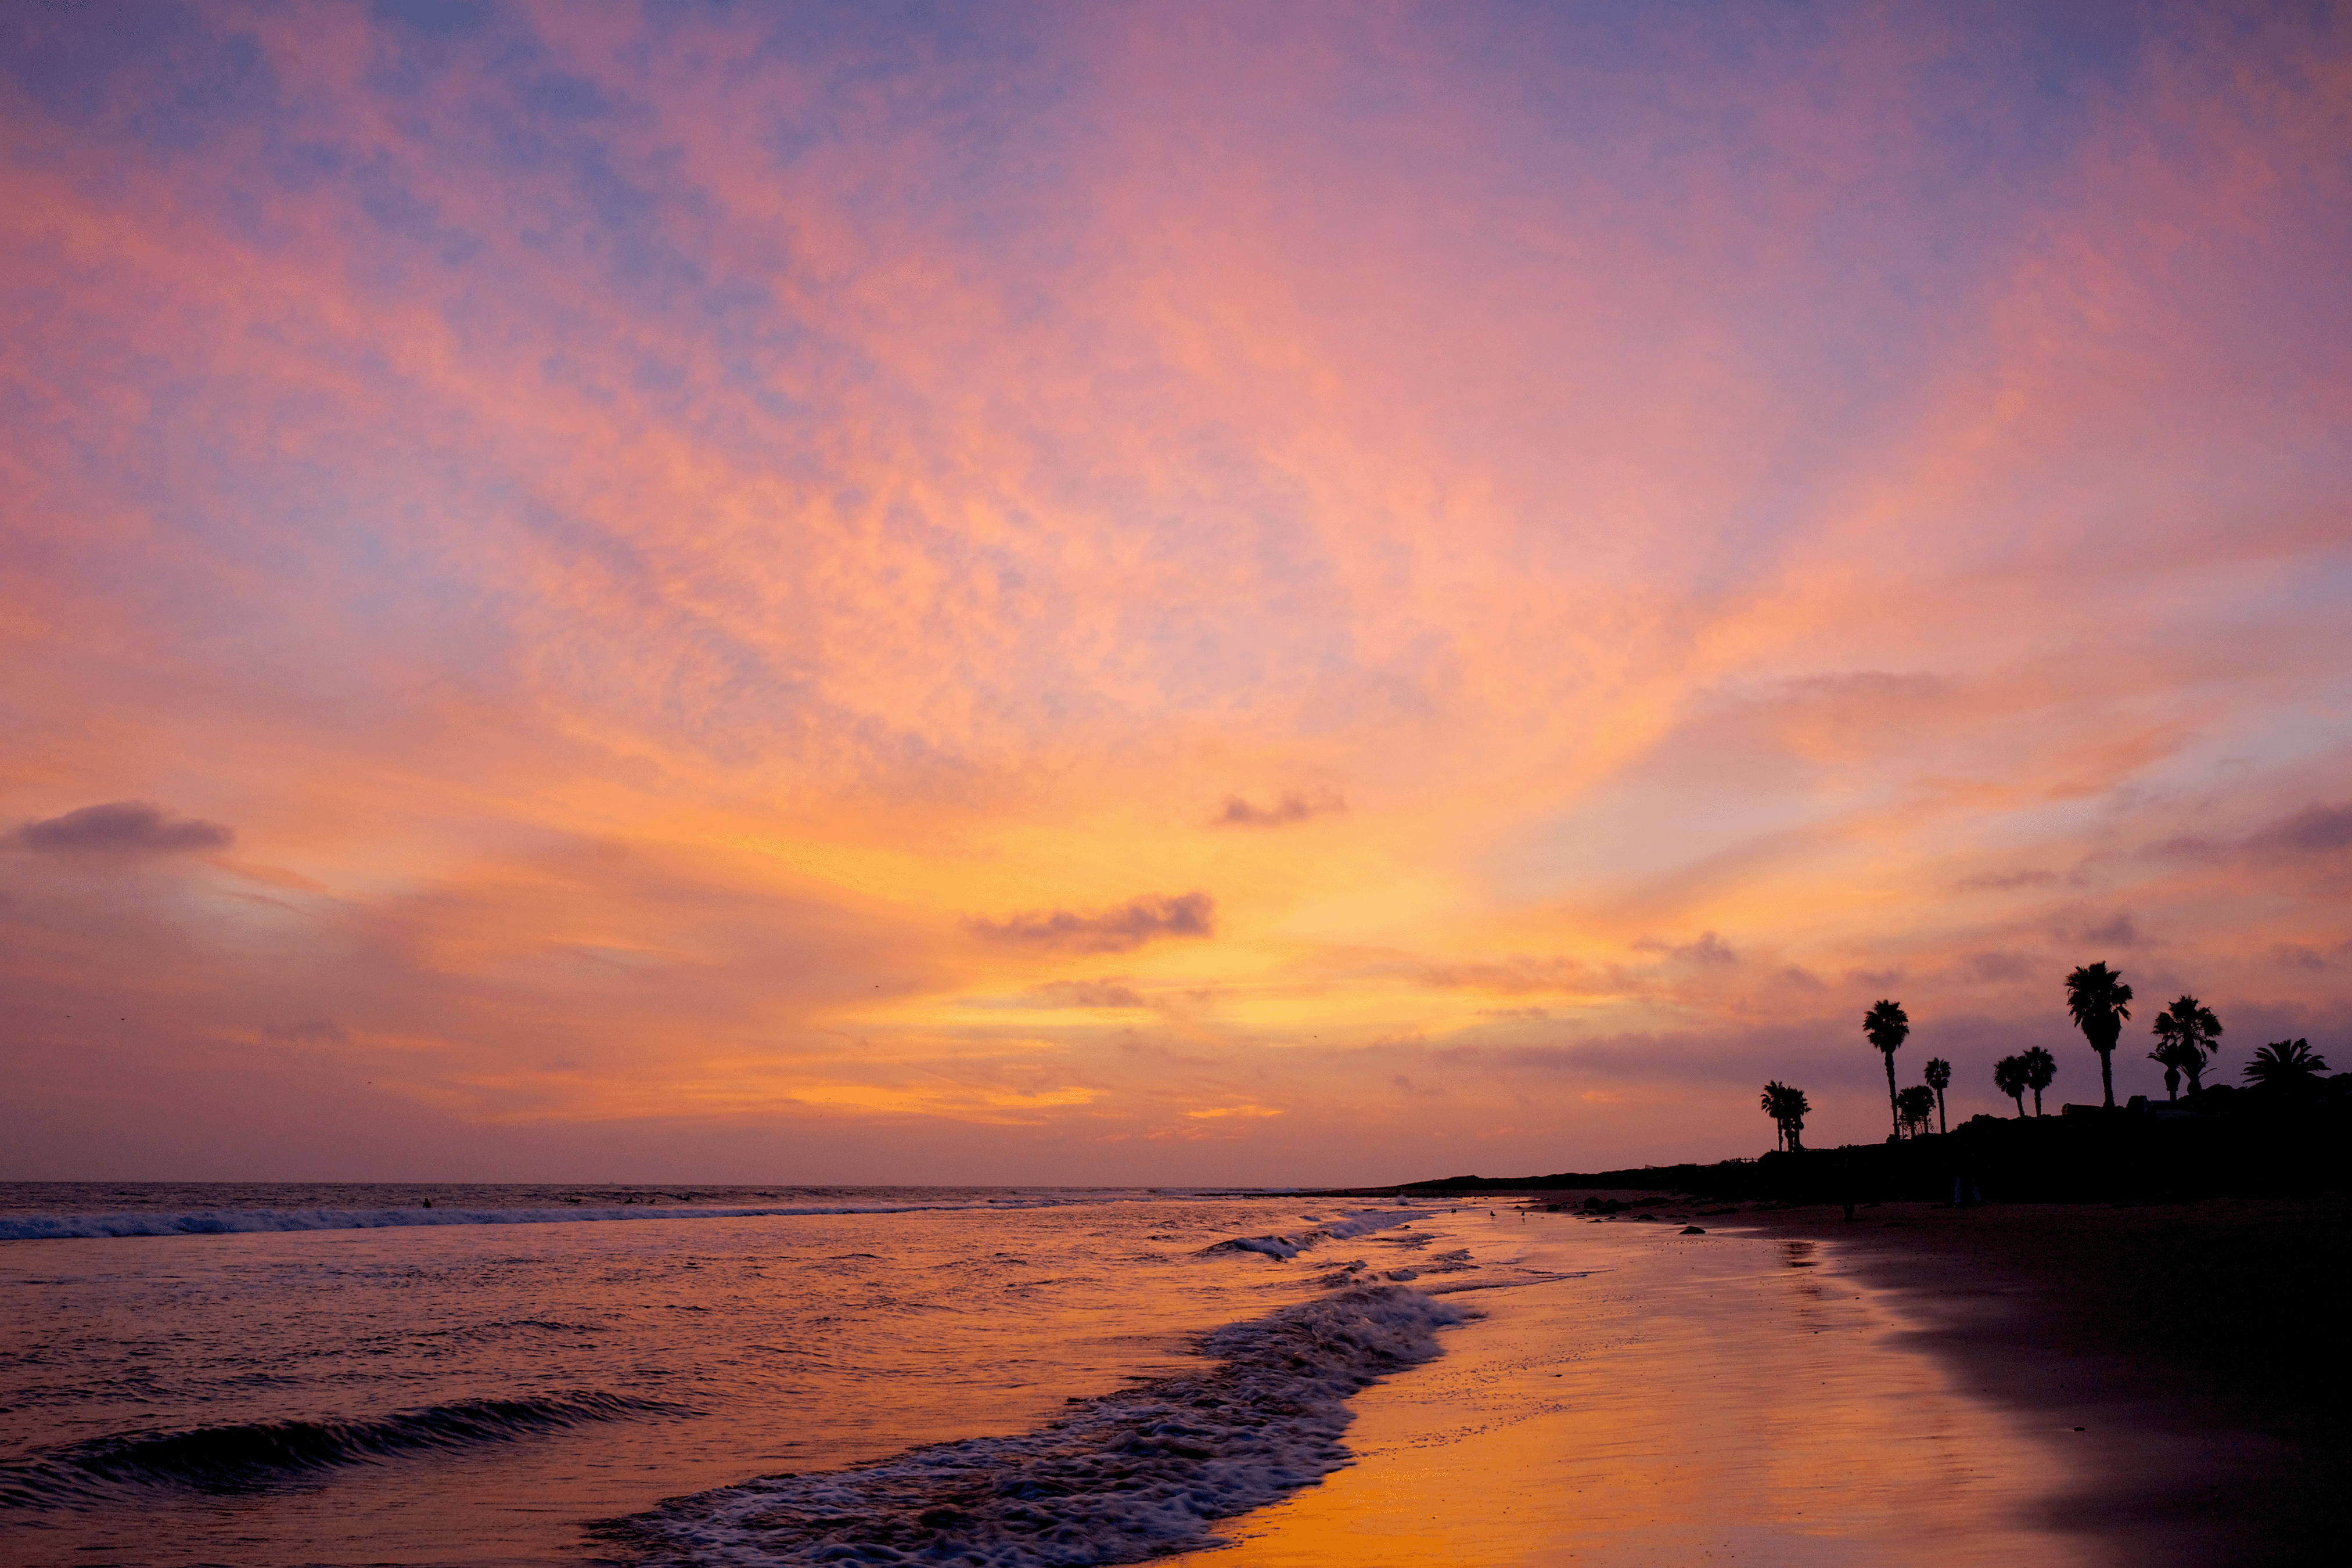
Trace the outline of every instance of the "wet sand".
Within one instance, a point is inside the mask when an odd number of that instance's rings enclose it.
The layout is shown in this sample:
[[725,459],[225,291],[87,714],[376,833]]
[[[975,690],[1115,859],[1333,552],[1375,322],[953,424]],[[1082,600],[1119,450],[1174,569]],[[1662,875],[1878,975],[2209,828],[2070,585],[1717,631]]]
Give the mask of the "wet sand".
[[1227,1528],[1232,1550],[1184,1559],[1208,1568],[1304,1568],[1314,1565],[1764,1563],[1795,1564],[2062,1564],[2096,1561],[2044,1514],[2053,1481],[2074,1481],[2076,1447],[1962,1389],[1916,1339],[1928,1326],[1905,1307],[1902,1291],[1865,1280],[1817,1237],[1752,1233],[1682,1237],[1672,1225],[1591,1224],[1560,1214],[1520,1218],[1505,1207],[1495,1222],[1465,1214],[1430,1220],[1487,1261],[1517,1257],[1528,1268],[1591,1270],[1586,1278],[1454,1296],[1488,1317],[1448,1334],[1445,1356],[1363,1393],[1347,1439],[1360,1464]]
[[[2339,1295],[2330,1291],[2352,1205],[2284,1200],[2138,1208],[2031,1205],[1959,1210],[1887,1205],[1846,1222],[1835,1208],[1697,1216],[1687,1205],[1655,1205],[1663,1223],[1591,1222],[1566,1214],[1439,1218],[1486,1258],[1519,1254],[1528,1267],[1594,1270],[1587,1279],[1460,1296],[1488,1318],[1449,1334],[1445,1357],[1364,1393],[1348,1438],[1359,1465],[1227,1529],[1234,1548],[1184,1560],[1223,1568],[1305,1568],[1305,1564],[1786,1563],[2219,1564],[2342,1562],[2334,1514],[2349,1489]],[[1676,1235],[1685,1216],[1709,1228],[1705,1237]]]
[[1851,1225],[1833,1208],[1743,1215],[1738,1222],[1780,1237],[1821,1240],[1848,1258],[1858,1276],[1892,1291],[1922,1321],[1916,1342],[1950,1370],[1958,1385],[2032,1427],[2074,1438],[2077,1478],[2045,1504],[2051,1526],[2095,1544],[2104,1561],[2145,1564],[2334,1563],[2346,1560],[2340,1506],[2352,1492],[2352,1444],[2342,1283],[2352,1204],[2334,1196],[2138,1206],[2026,1205],[1963,1209],[1894,1205],[1861,1210]]

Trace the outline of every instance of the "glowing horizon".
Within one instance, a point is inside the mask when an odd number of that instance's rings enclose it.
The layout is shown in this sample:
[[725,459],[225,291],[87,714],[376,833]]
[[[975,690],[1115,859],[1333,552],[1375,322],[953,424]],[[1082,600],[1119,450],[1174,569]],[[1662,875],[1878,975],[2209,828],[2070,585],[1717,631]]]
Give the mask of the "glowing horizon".
[[1349,1184],[1711,1159],[1769,1147],[1766,1078],[1807,1089],[1809,1145],[1884,1136],[1884,1076],[1859,1018],[1883,994],[1914,1020],[1897,1071],[1950,1058],[1953,1113],[2001,1112],[1992,1059],[2036,1043],[2060,1058],[2054,1102],[2096,1097],[2097,1061],[2065,1019],[2064,973],[2105,959],[2137,987],[2116,1092],[2163,1092],[2145,1024],[2181,992],[2221,1014],[2224,1070],[2283,1036],[2352,1055],[2352,677],[2344,656],[2352,430],[2352,128],[2345,13],[2172,6],[1736,13],[1465,7],[568,7],[480,5],[22,10],[5,22],[7,441],[1,854],[17,1176]]

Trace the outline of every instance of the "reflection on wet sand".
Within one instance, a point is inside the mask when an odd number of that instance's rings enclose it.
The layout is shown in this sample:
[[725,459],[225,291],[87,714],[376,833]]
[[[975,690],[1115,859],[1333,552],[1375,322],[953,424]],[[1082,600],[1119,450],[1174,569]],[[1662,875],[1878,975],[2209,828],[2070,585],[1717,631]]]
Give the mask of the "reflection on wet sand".
[[1939,1365],[1899,1341],[1910,1325],[1887,1294],[1861,1285],[1817,1242],[1717,1233],[1690,1237],[1540,1216],[1528,1226],[1479,1215],[1445,1220],[1486,1258],[1517,1255],[1533,1268],[1594,1271],[1587,1278],[1467,1296],[1488,1319],[1449,1333],[1446,1356],[1360,1395],[1348,1441],[1361,1463],[1234,1527],[1234,1550],[1187,1560],[1219,1568],[1434,1563],[1466,1565],[1574,1563],[2064,1563],[2082,1560],[2081,1544],[2034,1523],[2037,1505],[2066,1479],[2065,1455],[1993,1409],[1956,1392]]

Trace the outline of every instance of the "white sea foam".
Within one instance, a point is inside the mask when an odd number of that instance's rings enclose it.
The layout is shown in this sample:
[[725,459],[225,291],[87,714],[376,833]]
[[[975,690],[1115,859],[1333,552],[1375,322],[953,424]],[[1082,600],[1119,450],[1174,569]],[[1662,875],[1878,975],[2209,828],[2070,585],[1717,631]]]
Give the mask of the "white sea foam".
[[1223,1364],[1076,1404],[1067,1417],[1030,1434],[929,1446],[873,1465],[819,1475],[772,1477],[680,1499],[599,1531],[608,1543],[645,1563],[782,1568],[833,1563],[965,1564],[969,1568],[1038,1568],[1131,1563],[1210,1543],[1206,1525],[1262,1506],[1349,1462],[1339,1437],[1349,1419],[1344,1401],[1382,1374],[1436,1355],[1435,1330],[1475,1315],[1412,1289],[1380,1286],[1348,1289],[1213,1332],[1201,1348]]
[[585,1206],[494,1209],[440,1207],[218,1211],[0,1215],[0,1240],[89,1238],[456,1226],[747,1217],[783,1215],[877,1215],[982,1208],[994,1212],[1024,1205],[1003,1203],[872,1205],[842,1205],[755,1207]]
[[1332,1219],[1315,1222],[1312,1229],[1288,1233],[1231,1238],[1202,1249],[1206,1252],[1254,1252],[1286,1261],[1326,1241],[1349,1239],[1380,1230],[1409,1224],[1424,1211],[1406,1210],[1350,1211]]

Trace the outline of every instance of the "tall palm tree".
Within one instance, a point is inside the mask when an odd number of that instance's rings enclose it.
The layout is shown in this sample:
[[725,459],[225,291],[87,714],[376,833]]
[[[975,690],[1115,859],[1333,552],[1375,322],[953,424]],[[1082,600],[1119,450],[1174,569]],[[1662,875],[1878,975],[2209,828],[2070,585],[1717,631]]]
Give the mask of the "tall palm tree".
[[2018,1058],[2027,1085],[2034,1094],[2035,1117],[2042,1116],[2042,1092],[2053,1084],[2058,1065],[2055,1057],[2045,1048],[2037,1046],[2030,1048]]
[[1935,1090],[1939,1134],[1948,1132],[1945,1103],[1945,1092],[1951,1080],[1951,1064],[1941,1058],[1931,1058],[1926,1065],[1923,1075],[1926,1084]]
[[2192,1097],[2201,1091],[2201,1075],[2210,1056],[2218,1054],[2218,1041],[2224,1029],[2215,1014],[2191,995],[2183,994],[2155,1018],[2153,1029],[2160,1043],[2151,1058],[2166,1065],[2168,1096],[2172,1090],[2176,1073],[2186,1073]]
[[2016,1100],[2020,1119],[2024,1117],[2023,1096],[2028,1087],[2025,1067],[2021,1057],[2012,1055],[2002,1058],[1995,1064],[1993,1078],[1999,1091]]
[[2070,1015],[2101,1059],[2105,1107],[2113,1110],[2112,1054],[2117,1045],[2122,1023],[2130,1016],[2127,1005],[2134,993],[2123,980],[2103,962],[2075,968],[2065,982]]
[[2311,1051],[2306,1039],[2297,1038],[2262,1046],[2242,1070],[2242,1076],[2252,1083],[2295,1082],[2313,1079],[2328,1067],[2324,1058]]
[[1810,1110],[1809,1101],[1801,1089],[1786,1085],[1776,1079],[1766,1084],[1760,1098],[1761,1108],[1774,1120],[1780,1130],[1781,1146],[1792,1152],[1801,1152],[1801,1135],[1803,1120]]
[[1882,998],[1864,1015],[1864,1025],[1865,1034],[1873,1047],[1884,1055],[1890,1099],[1890,1111],[1895,1135],[1900,1136],[1901,1120],[1896,1102],[1897,1091],[1893,1063],[1894,1053],[1901,1047],[1909,1031],[1907,1016],[1899,1003]]

